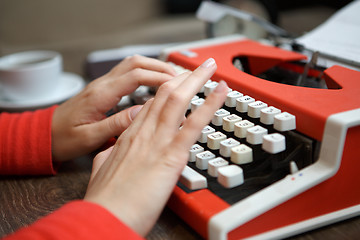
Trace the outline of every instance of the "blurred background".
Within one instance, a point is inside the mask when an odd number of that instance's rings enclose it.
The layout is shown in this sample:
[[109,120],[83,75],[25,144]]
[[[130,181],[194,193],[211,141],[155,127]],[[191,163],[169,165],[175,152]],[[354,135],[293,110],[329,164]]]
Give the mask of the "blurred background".
[[[43,49],[59,51],[63,55],[65,71],[84,75],[84,63],[87,55],[94,50],[117,48],[129,45],[180,42],[198,40],[208,37],[209,32],[204,22],[196,19],[195,12],[201,1],[197,0],[65,0],[58,1],[37,0],[0,0],[0,57],[18,51]],[[256,14],[278,25],[296,35],[300,35],[316,27],[330,16],[338,9],[351,1],[331,0],[294,0],[290,1],[282,0],[230,0],[226,1],[218,1]]]

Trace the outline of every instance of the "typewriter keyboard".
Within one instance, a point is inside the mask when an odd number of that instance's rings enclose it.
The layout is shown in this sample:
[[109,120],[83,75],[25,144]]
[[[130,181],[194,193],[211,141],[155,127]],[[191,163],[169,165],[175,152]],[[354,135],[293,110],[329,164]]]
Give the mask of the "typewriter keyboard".
[[[287,175],[307,166],[313,162],[315,141],[296,132],[296,116],[283,111],[275,106],[270,106],[265,102],[242,93],[240,89],[230,89],[225,102],[222,108],[215,112],[213,119],[202,131],[198,140],[189,151],[189,159],[188,164],[183,171],[179,181],[178,186],[187,192],[195,191],[206,188],[230,204],[235,203],[281,179]],[[193,99],[189,105],[187,114],[190,114],[204,102],[206,97],[217,87],[217,82],[209,80]],[[181,73],[188,70],[174,64],[177,73]]]
[[[178,186],[186,192],[191,192],[206,188],[228,203],[233,204],[262,189],[283,178],[287,175],[295,172],[313,163],[317,156],[318,142],[296,131],[296,116],[283,111],[275,106],[270,106],[265,102],[247,95],[239,89],[230,89],[223,107],[216,111],[212,120],[202,131],[198,140],[189,151],[189,160],[179,179]],[[132,94],[124,99],[118,104],[118,111],[130,104],[142,104],[155,94],[151,89],[141,86]],[[206,98],[216,87],[218,82],[209,80],[192,100],[188,107],[187,115],[203,104]],[[171,63],[178,73],[189,71],[179,66]]]

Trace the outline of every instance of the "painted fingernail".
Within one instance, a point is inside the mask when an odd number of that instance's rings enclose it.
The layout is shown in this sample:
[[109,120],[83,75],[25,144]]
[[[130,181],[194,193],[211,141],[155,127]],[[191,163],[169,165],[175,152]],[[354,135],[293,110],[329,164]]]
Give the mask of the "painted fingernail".
[[205,68],[209,68],[215,65],[216,63],[214,59],[212,58],[210,58],[206,60],[201,66]]
[[214,91],[217,92],[221,92],[225,90],[223,89],[226,89],[228,87],[225,81],[221,80],[218,85],[215,89]]

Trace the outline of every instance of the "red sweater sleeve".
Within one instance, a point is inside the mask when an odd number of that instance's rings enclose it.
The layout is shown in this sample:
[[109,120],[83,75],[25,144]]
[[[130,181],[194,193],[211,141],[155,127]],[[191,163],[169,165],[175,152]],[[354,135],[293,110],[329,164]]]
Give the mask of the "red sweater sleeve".
[[[51,124],[53,112],[56,107],[52,107],[47,109],[30,112],[12,114],[4,113],[0,114],[0,174],[54,174],[55,172],[52,161],[51,144]],[[5,240],[24,239],[34,239],[39,240],[52,239],[71,240],[86,239],[90,240],[94,239],[143,239],[124,224],[108,211],[99,205],[84,201],[75,201],[67,204],[53,213],[39,220],[30,226],[22,229],[4,238]]]
[[30,175],[47,174],[55,174],[55,172],[52,161],[51,144],[51,125],[53,112],[56,108],[55,106],[50,108],[33,112],[15,113],[4,113],[0,114],[0,174],[13,175],[21,175],[26,174]]
[[75,201],[65,205],[61,208],[48,216],[39,220],[30,226],[22,229],[4,238],[3,240],[12,240],[23,239],[34,240],[32,239],[41,240],[51,239],[54,240],[77,240],[81,239],[92,240],[107,239],[105,240],[120,239],[142,240],[144,239],[120,221],[107,210],[96,204],[84,201]]

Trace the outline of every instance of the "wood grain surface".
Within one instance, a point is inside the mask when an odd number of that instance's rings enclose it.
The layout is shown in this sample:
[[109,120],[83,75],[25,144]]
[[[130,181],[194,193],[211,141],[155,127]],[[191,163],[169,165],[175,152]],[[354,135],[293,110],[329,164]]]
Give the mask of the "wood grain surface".
[[[71,200],[82,199],[85,193],[91,170],[91,163],[92,156],[88,156],[69,162],[65,163],[60,167],[56,176],[43,176],[39,177],[29,176],[16,177],[12,176],[4,176],[0,177],[0,238],[22,227],[30,224],[36,220],[52,212]],[[202,238],[195,232],[169,209],[165,208],[159,220],[147,237],[150,240],[176,239],[183,240],[198,240]],[[293,237],[288,239],[301,240],[324,239],[328,240],[349,239],[360,239],[360,216],[349,220],[338,223],[310,232]]]

